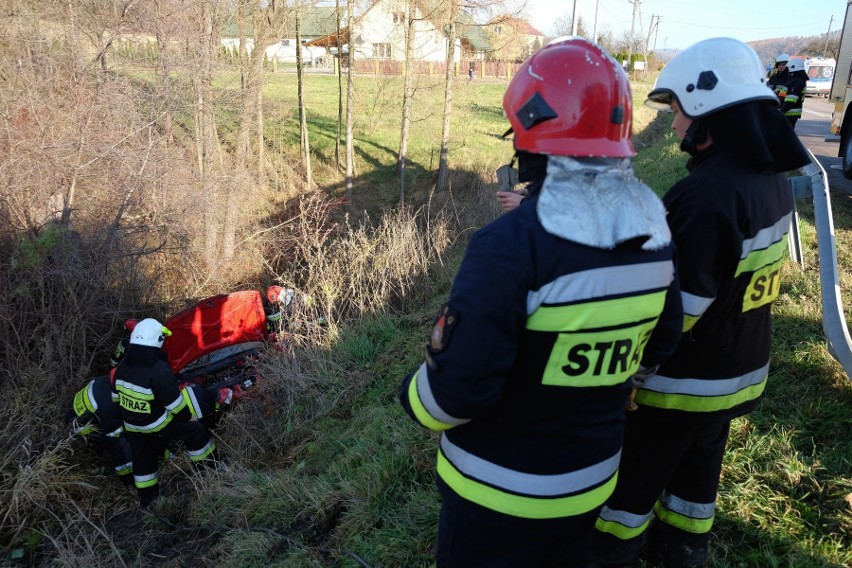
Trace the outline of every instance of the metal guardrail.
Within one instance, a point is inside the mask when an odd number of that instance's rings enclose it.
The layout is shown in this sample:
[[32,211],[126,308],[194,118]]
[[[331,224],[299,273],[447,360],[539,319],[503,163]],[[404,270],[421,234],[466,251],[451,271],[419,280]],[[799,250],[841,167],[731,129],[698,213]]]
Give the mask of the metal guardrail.
[[[826,173],[812,152],[808,151],[812,163],[801,169],[803,175],[790,178],[790,183],[794,198],[806,197],[809,189],[813,202],[818,248],[822,309],[823,331],[827,340],[829,352],[843,367],[848,377],[852,380],[852,341],[847,326],[841,299],[836,250],[836,243],[828,184]],[[791,225],[791,238],[789,242],[791,258],[802,265],[801,243],[798,227],[798,215],[794,209],[794,215]]]

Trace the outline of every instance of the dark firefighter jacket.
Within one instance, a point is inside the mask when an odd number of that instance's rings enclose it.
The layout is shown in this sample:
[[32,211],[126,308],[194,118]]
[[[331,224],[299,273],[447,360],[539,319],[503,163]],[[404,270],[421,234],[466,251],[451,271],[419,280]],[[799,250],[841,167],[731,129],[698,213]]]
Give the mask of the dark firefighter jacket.
[[132,474],[132,465],[129,445],[122,435],[124,431],[121,408],[114,402],[108,374],[91,379],[84,387],[75,394],[73,401],[74,425],[74,433],[83,436],[91,435],[97,437],[97,443],[102,445],[109,455],[116,473],[120,476]]
[[176,380],[166,361],[160,358],[160,348],[134,345],[129,345],[114,374],[114,392],[121,407],[125,430],[129,432],[152,433],[160,431],[172,420],[186,421],[193,418],[185,397],[180,391]]
[[784,71],[777,71],[768,79],[767,84],[768,87],[774,91],[779,101],[779,105],[783,103],[787,95],[787,83],[790,79],[791,73],[785,69]]
[[642,365],[655,365],[670,353],[680,333],[682,317],[671,243],[658,251],[644,251],[636,238],[608,251],[578,244],[547,233],[537,218],[536,196],[478,231],[471,238],[447,304],[442,308],[426,349],[426,362],[403,382],[399,397],[408,414],[423,426],[443,433],[437,459],[438,484],[446,498],[460,498],[500,514],[529,519],[557,519],[585,513],[603,504],[615,485],[622,441],[625,406],[631,386],[628,378]]
[[806,71],[795,71],[786,82],[786,93],[781,105],[781,110],[786,117],[800,118],[802,114],[802,110],[808,77]]
[[675,354],[662,365],[657,375],[647,380],[636,396],[637,404],[662,410],[689,412],[695,418],[723,419],[745,414],[756,405],[764,390],[768,374],[771,335],[770,304],[779,294],[781,268],[787,252],[787,237],[792,215],[791,191],[784,174],[758,174],[710,147],[691,160],[691,173],[668,191],[664,198],[673,237],[679,251],[688,251],[678,259],[684,314],[684,333]]

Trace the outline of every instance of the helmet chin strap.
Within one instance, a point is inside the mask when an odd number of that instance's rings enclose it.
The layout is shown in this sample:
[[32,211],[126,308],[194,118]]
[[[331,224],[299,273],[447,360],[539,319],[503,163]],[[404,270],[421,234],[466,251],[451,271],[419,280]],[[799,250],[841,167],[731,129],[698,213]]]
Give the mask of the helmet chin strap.
[[680,145],[680,150],[687,153],[692,156],[698,154],[698,147],[706,142],[708,138],[708,131],[706,126],[703,121],[695,118],[688,128]]

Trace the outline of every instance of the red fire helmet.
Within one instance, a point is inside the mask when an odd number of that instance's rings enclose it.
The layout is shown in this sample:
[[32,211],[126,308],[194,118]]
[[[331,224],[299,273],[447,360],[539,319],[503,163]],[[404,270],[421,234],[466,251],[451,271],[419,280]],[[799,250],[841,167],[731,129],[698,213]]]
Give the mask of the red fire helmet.
[[280,295],[283,290],[282,286],[272,285],[267,288],[266,297],[269,303],[273,304],[278,302],[280,298]]
[[514,149],[540,154],[582,157],[630,157],[636,155],[631,141],[632,127],[632,97],[627,77],[621,66],[598,45],[578,36],[556,40],[536,52],[519,67],[504,95],[503,106],[514,132]]

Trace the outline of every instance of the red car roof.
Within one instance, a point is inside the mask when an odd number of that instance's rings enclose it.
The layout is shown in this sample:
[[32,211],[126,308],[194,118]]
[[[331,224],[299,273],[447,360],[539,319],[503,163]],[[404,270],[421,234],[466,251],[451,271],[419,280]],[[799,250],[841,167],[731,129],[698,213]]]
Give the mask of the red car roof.
[[165,339],[163,348],[168,354],[168,359],[173,372],[178,373],[191,364],[211,357],[215,353],[232,354],[241,350],[241,346],[247,349],[258,346],[266,340],[268,334],[266,318],[261,296],[258,291],[250,290],[214,296],[201,301],[196,305],[180,312],[169,319],[164,324],[173,334]]

